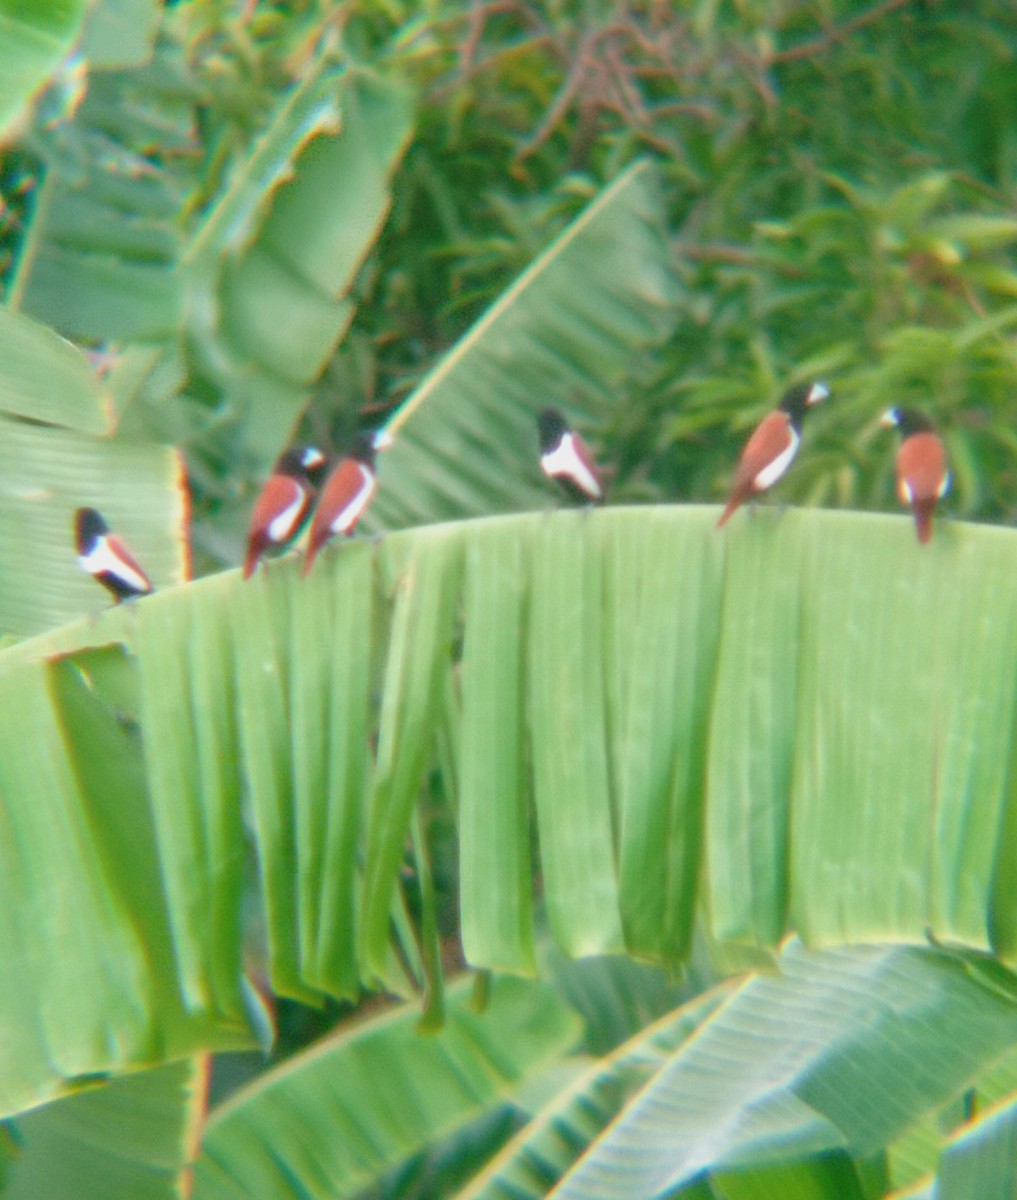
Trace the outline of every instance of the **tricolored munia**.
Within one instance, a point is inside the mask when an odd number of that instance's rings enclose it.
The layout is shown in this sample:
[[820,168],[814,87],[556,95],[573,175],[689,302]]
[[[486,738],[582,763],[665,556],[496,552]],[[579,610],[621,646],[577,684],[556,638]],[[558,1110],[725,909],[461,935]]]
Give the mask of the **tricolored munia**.
[[725,509],[718,521],[718,528],[723,526],[740,506],[755,494],[767,490],[783,476],[794,458],[800,444],[802,423],[807,409],[827,398],[830,393],[825,383],[795,385],[786,392],[777,409],[762,419],[749,439],[742,452]]
[[384,434],[375,435],[360,434],[353,442],[348,453],[333,469],[321,491],[312,522],[303,570],[305,575],[310,571],[318,551],[333,536],[339,534],[351,535],[373,496],[376,488],[375,456],[378,447],[389,444],[390,439]]
[[932,421],[923,413],[907,407],[893,407],[886,411],[881,420],[882,426],[898,428],[902,439],[896,456],[896,469],[898,492],[901,503],[912,506],[919,543],[927,543],[931,538],[933,513],[938,500],[946,494],[951,483],[944,444],[934,428]]
[[99,512],[93,508],[83,507],[75,511],[75,536],[79,565],[112,594],[116,602],[152,593],[154,589],[152,583],[121,539],[110,533],[107,523]]
[[252,575],[261,557],[270,546],[283,547],[296,538],[310,514],[317,488],[323,478],[327,462],[325,455],[316,447],[307,445],[289,449],[281,455],[255,503],[249,527],[243,577],[247,579]]
[[570,499],[583,503],[595,503],[603,500],[604,490],[602,476],[581,436],[570,428],[560,412],[550,407],[541,410],[537,416],[540,450],[540,464],[544,474],[557,482]]

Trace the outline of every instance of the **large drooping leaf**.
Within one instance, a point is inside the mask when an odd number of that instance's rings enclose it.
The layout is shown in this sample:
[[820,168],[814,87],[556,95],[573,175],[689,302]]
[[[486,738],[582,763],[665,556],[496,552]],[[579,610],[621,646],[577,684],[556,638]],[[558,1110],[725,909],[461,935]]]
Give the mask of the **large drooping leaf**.
[[461,985],[449,992],[446,1025],[440,1033],[424,1037],[415,1029],[418,1013],[410,1005],[330,1037],[255,1082],[211,1115],[195,1171],[194,1200],[283,1200],[294,1195],[330,1200],[357,1195],[395,1164],[501,1101],[509,1100],[515,1090],[578,1039],[579,1021],[548,985],[505,979],[496,982],[484,1012],[471,1011],[469,986]]
[[181,1182],[194,1157],[205,1103],[207,1063],[204,1059],[188,1059],[167,1066],[87,1085],[82,1091],[20,1116],[7,1127],[15,1149],[2,1193],[5,1200],[137,1200],[174,1200],[181,1195]]
[[34,0],[29,4],[13,0],[4,0],[0,5],[0,139],[4,135],[35,92],[57,68],[62,60],[71,50],[87,8],[85,0]]
[[678,287],[653,165],[643,161],[621,175],[550,245],[448,353],[386,425],[396,440],[379,463],[383,489],[365,520],[371,529],[399,528],[416,523],[547,506],[552,494],[539,470],[535,415],[543,405],[556,405],[574,414],[613,404],[643,355],[664,342],[677,320]]
[[[1009,580],[1017,569],[1017,536],[1005,530],[955,524],[921,547],[907,518],[824,512],[747,513],[719,534],[713,508],[630,509],[466,521],[326,550],[306,579],[296,557],[267,565],[249,582],[225,572],[9,649],[0,661],[0,804],[21,835],[1,840],[0,908],[12,947],[43,917],[65,946],[0,989],[0,1013],[53,1011],[6,1080],[5,1107],[61,1086],[51,1064],[71,1055],[70,1075],[109,1067],[110,1055],[86,1036],[90,1019],[126,1024],[112,1062],[136,1062],[145,1028],[188,1048],[194,1029],[165,996],[186,996],[190,1014],[233,1035],[244,1010],[239,990],[240,894],[248,836],[258,865],[274,987],[295,996],[354,995],[359,978],[404,990],[418,954],[403,912],[430,855],[412,817],[419,785],[435,769],[458,802],[460,902],[473,965],[532,970],[525,934],[533,882],[524,865],[535,850],[556,940],[574,954],[615,940],[670,963],[680,956],[700,899],[726,937],[767,944],[790,926],[820,944],[862,939],[925,942],[928,937],[1008,953],[1015,942],[1010,790],[1017,629]],[[787,589],[796,580],[797,622],[766,627],[745,599]],[[746,871],[753,830],[788,847],[782,866]],[[139,958],[135,891],[143,888],[151,929],[173,952]],[[130,802],[106,808],[100,780],[123,760]],[[67,731],[70,702],[109,731],[102,740]],[[518,632],[501,640],[477,599],[500,577],[497,626]],[[127,829],[147,830],[148,859],[119,852]],[[757,770],[761,737],[788,756],[778,769]],[[60,651],[111,644],[127,649],[49,664]],[[741,689],[769,699],[752,710],[730,703]],[[118,726],[124,711],[137,721],[141,744]],[[80,830],[81,844],[51,837],[52,829]],[[680,580],[671,569],[675,553],[694,568]],[[625,779],[621,808],[604,786]],[[117,963],[116,973],[94,973],[96,957]],[[657,655],[638,638],[658,628]],[[44,806],[35,799],[40,778],[49,779]],[[645,881],[633,869],[639,852],[647,863]],[[403,948],[392,957],[393,917]],[[59,1016],[74,994],[74,1022]],[[771,638],[769,651],[738,649]],[[661,913],[675,934],[661,942]],[[95,803],[103,816],[80,825]]]
[[[723,1177],[734,1170],[743,1175],[835,1152],[863,1159],[880,1150],[916,1117],[956,1095],[990,1064],[1006,1055],[1017,1037],[1017,998],[989,988],[962,965],[932,951],[858,948],[810,954],[793,941],[779,958],[780,976],[752,978],[716,1012],[696,1038],[684,1045],[554,1192],[564,1200],[664,1196],[708,1172]],[[734,1195],[753,1195],[746,1185]]]

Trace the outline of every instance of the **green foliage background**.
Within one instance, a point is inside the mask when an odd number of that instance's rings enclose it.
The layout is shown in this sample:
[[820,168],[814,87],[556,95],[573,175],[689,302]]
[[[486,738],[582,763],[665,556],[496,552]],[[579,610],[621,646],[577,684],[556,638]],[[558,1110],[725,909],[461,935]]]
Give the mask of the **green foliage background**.
[[[233,4],[178,5],[162,19],[152,62],[96,74],[75,120],[33,133],[6,159],[8,302],[95,345],[176,336],[155,367],[134,380],[136,425],[185,448],[195,493],[195,540],[201,570],[236,562],[250,495],[308,395],[303,378],[284,396],[278,379],[251,378],[249,339],[235,327],[209,327],[206,249],[234,251],[209,229],[208,200],[276,110],[281,88],[314,74],[324,35],[339,28],[353,58],[409,83],[417,98],[414,137],[392,182],[392,211],[354,286],[352,325],[334,355],[316,354],[322,370],[302,426],[319,439],[344,439],[360,418],[381,418],[602,185],[640,155],[655,157],[666,179],[674,261],[686,289],[672,340],[609,396],[577,396],[598,449],[617,469],[617,500],[714,500],[722,495],[742,437],[793,376],[829,375],[838,399],[810,423],[810,447],[784,492],[792,500],[848,507],[891,506],[891,439],[875,431],[874,417],[891,400],[930,408],[946,430],[956,473],[955,511],[970,518],[1006,519],[1013,503],[1012,439],[1003,415],[1012,382],[1013,246],[1017,233],[1012,207],[1013,15],[1004,3],[948,4],[703,4],[502,4],[480,7],[301,4],[240,14]],[[81,215],[56,184],[40,194],[42,168],[79,186],[81,169],[116,177],[106,246],[94,241],[103,210]],[[261,394],[275,396],[284,415],[263,425]],[[247,236],[241,223],[223,234],[239,246]]]

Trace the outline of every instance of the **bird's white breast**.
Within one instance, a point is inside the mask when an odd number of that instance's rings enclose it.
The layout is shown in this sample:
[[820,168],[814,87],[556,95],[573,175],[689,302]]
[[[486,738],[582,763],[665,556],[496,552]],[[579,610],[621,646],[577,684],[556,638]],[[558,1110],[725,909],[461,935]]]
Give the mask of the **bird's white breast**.
[[540,461],[543,471],[552,478],[563,475],[571,478],[582,488],[592,496],[601,498],[601,487],[597,480],[576,451],[573,433],[566,433],[554,450],[543,454]]
[[340,511],[333,520],[329,526],[331,533],[346,533],[355,526],[359,518],[369,503],[375,489],[375,476],[364,464],[357,463],[362,485],[350,500]]
[[109,545],[107,536],[98,539],[93,549],[86,555],[79,555],[78,560],[83,570],[93,575],[109,572],[138,590],[147,591],[150,586],[149,582],[113,551]]
[[793,428],[789,428],[791,440],[787,448],[783,451],[765,467],[757,473],[753,481],[753,489],[759,491],[764,490],[772,486],[786,471],[797,451],[800,440],[799,436]]

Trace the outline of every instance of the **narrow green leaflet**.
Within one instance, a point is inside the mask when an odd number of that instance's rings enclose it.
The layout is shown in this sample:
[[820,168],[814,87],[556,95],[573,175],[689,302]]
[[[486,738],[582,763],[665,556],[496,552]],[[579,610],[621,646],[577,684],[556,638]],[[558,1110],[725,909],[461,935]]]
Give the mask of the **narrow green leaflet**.
[[386,544],[380,572],[394,603],[378,732],[377,767],[370,807],[364,889],[364,922],[361,932],[363,966],[381,982],[387,978],[389,923],[411,812],[434,747],[444,680],[449,663],[462,575],[462,547],[458,529],[435,528],[393,548]]
[[237,712],[253,825],[256,832],[274,985],[281,991],[317,1000],[317,990],[352,997],[357,994],[358,857],[371,772],[369,733],[372,626],[375,608],[371,548],[361,545],[322,555],[310,579],[298,578],[294,562],[264,567],[244,586],[233,575],[232,638],[237,685]]
[[557,941],[572,955],[620,951],[622,935],[619,918],[605,692],[603,609],[601,563],[592,539],[581,536],[588,514],[569,513],[534,523],[532,546],[532,583],[527,661],[535,802],[548,921]]
[[857,948],[811,954],[792,941],[779,959],[780,975],[750,979],[719,1009],[699,1035],[680,1050],[554,1192],[564,1200],[663,1196],[708,1172],[757,1169],[838,1150],[863,1158],[879,1150],[916,1118],[956,1094],[990,1064],[1006,1055],[1017,1036],[1017,1005],[974,980],[961,965],[931,951]]
[[467,960],[497,969],[532,972],[535,968],[531,887],[533,874],[526,763],[524,684],[525,670],[524,618],[529,569],[524,548],[528,543],[517,523],[492,522],[484,539],[471,539],[466,552],[466,582],[463,602],[465,629],[461,675],[462,721],[460,732],[461,774],[459,791],[461,934]]
[[381,492],[364,520],[371,529],[393,529],[427,521],[547,507],[551,494],[539,470],[535,415],[543,405],[556,404],[574,412],[613,402],[641,354],[665,341],[677,318],[678,289],[653,165],[643,161],[620,176],[532,264],[426,378],[388,423],[396,443],[380,459]]
[[8,1127],[16,1149],[3,1192],[4,1200],[136,1200],[179,1200],[182,1183],[194,1155],[204,1106],[208,1065],[206,1059],[188,1059],[162,1067],[87,1086],[82,1091],[21,1116]]
[[175,955],[184,1002],[196,1010],[209,1006],[243,1021],[242,1003],[238,988],[241,971],[240,902],[244,872],[240,787],[234,755],[222,750],[237,743],[235,684],[229,656],[230,612],[226,605],[202,603],[203,593],[221,589],[221,580],[214,577],[192,585],[180,595],[154,595],[138,612],[136,644],[140,678],[140,716],[162,881],[168,896]]
[[717,649],[716,618],[726,580],[721,569],[725,543],[708,535],[715,518],[712,509],[689,514],[680,531],[672,526],[666,510],[651,511],[637,525],[627,516],[603,524],[606,655],[604,678],[614,753],[612,763],[619,824],[619,892],[628,951],[659,962],[687,957],[701,863],[705,757]]
[[310,140],[320,135],[334,135],[342,126],[336,85],[340,76],[335,68],[331,47],[325,46],[313,59],[300,83],[283,96],[261,134],[254,140],[249,153],[240,159],[222,191],[207,208],[195,229],[185,254],[186,264],[203,264],[206,269],[215,270],[224,251],[237,256],[250,245],[267,215],[278,187],[290,175],[293,161]]
[[79,30],[87,7],[83,0],[34,0],[29,4],[13,0],[4,0],[0,5],[0,137],[7,133],[34,93],[59,66],[72,47]]
[[356,1195],[394,1165],[498,1103],[510,1099],[517,1087],[566,1050],[579,1037],[579,1021],[549,986],[510,979],[497,980],[484,1013],[472,1012],[468,983],[449,992],[446,1024],[442,1032],[425,1037],[416,1032],[417,1010],[409,1005],[328,1039],[271,1072],[211,1115],[195,1171],[194,1200],[283,1200],[297,1194],[309,1200],[335,1200]]
[[[790,1164],[777,1163],[753,1170],[718,1172],[709,1178],[709,1200],[792,1200],[864,1200],[882,1195],[882,1188],[865,1188],[863,1175],[848,1154],[841,1151],[823,1153],[812,1158]],[[681,1197],[697,1194],[683,1189]]]
[[772,946],[784,930],[787,905],[787,854],[791,808],[790,786],[796,746],[795,732],[799,685],[800,556],[801,537],[793,515],[764,511],[737,516],[723,531],[726,554],[723,607],[720,611],[719,651],[711,705],[708,760],[709,800],[706,812],[706,854],[710,879],[710,918],[715,938]]

